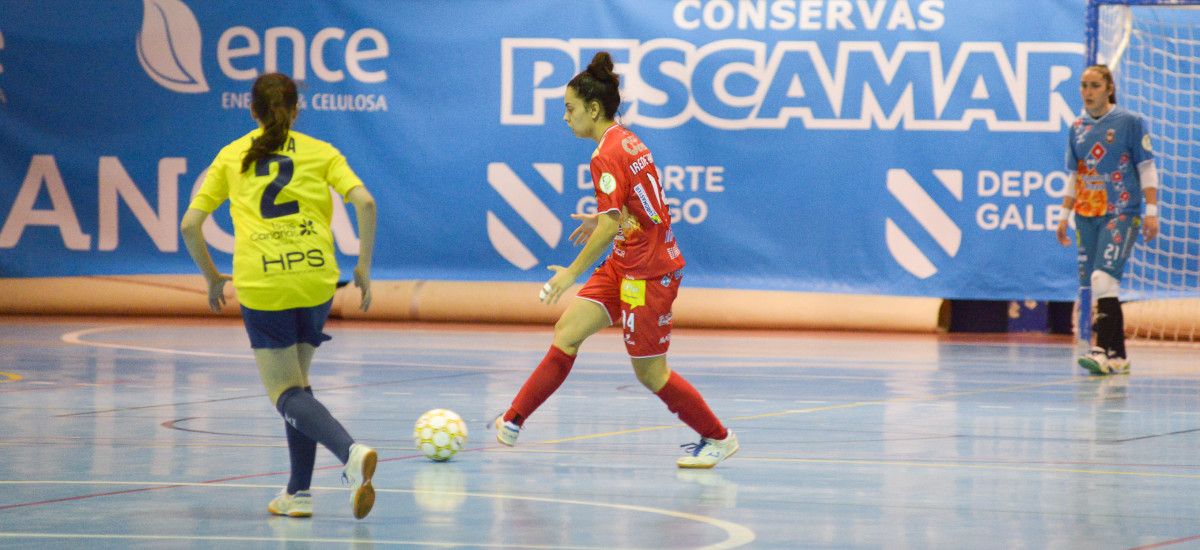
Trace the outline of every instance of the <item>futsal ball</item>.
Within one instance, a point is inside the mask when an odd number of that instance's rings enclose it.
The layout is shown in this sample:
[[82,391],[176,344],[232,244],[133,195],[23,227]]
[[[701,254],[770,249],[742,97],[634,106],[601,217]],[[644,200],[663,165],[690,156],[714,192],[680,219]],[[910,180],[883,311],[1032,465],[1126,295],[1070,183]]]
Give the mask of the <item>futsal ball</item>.
[[447,461],[465,446],[468,434],[467,426],[458,414],[448,409],[433,409],[420,416],[415,425],[413,435],[416,448],[428,458],[435,461]]

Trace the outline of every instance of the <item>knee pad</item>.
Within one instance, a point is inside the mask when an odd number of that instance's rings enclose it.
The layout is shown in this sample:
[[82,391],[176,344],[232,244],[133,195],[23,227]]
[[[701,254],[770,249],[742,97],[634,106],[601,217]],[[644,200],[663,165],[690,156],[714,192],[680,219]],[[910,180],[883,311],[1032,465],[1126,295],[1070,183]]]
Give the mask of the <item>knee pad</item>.
[[1093,299],[1096,300],[1103,298],[1117,298],[1119,291],[1119,281],[1111,275],[1104,271],[1096,270],[1091,275],[1091,287],[1093,295]]

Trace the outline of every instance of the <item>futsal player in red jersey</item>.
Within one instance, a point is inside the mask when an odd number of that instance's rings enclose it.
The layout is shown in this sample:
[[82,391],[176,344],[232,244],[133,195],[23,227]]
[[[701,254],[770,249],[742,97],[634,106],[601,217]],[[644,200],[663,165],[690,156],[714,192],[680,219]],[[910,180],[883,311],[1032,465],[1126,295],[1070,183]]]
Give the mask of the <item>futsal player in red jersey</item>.
[[608,52],[598,52],[587,68],[568,83],[565,95],[565,121],[577,137],[592,139],[598,143],[590,164],[597,201],[597,213],[572,215],[581,224],[571,235],[572,243],[584,246],[570,266],[549,266],[555,273],[544,286],[539,299],[551,305],[612,245],[612,252],[593,273],[555,325],[553,345],[519,391],[509,409],[494,421],[499,443],[513,446],[525,421],[567,378],[583,340],[616,322],[621,323],[625,344],[638,380],[661,399],[673,413],[701,436],[700,442],[686,445],[687,454],[676,461],[680,468],[711,468],[739,451],[737,437],[721,423],[692,384],[668,367],[666,357],[672,329],[672,304],[677,295],[685,262],[670,226],[670,214],[651,152],[634,133],[614,121],[620,103],[619,80]]

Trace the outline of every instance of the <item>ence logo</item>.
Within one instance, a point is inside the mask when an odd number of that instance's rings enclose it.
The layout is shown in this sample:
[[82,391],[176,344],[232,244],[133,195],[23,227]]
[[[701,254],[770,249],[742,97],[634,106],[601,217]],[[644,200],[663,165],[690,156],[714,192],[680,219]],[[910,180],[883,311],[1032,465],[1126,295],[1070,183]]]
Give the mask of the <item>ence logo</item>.
[[[948,256],[955,257],[960,247],[962,235],[961,230],[946,213],[905,169],[890,169],[887,173],[887,189],[930,235]],[[888,218],[886,222],[886,243],[889,251],[900,266],[919,279],[925,279],[935,274],[938,270],[931,260],[899,227],[892,219]],[[963,194],[963,173],[957,170],[933,170],[933,175],[961,203]]]
[[[218,35],[213,54],[218,72],[209,73],[223,109],[249,109],[251,97],[244,83],[251,81],[262,73],[285,72],[298,81],[328,84],[333,87],[300,94],[298,108],[325,111],[368,112],[388,112],[387,96],[381,93],[360,93],[342,88],[341,83],[380,84],[388,81],[387,68],[390,49],[387,37],[378,29],[364,28],[353,30],[332,26],[319,29],[273,26],[261,30],[242,25],[234,25],[224,29],[210,29],[211,34]],[[211,91],[204,69],[205,60],[209,57],[203,48],[204,38],[196,17],[182,0],[144,0],[144,18],[136,42],[139,62],[146,73],[160,86],[177,93],[200,94]]]
[[[562,236],[563,226],[561,221],[516,174],[506,163],[488,163],[487,170],[487,181],[522,219],[531,226],[546,245],[552,248],[556,247]],[[539,260],[534,254],[500,219],[494,212],[489,210],[487,214],[487,231],[489,240],[496,251],[506,260],[523,271],[536,266]],[[558,195],[563,193],[564,172],[562,164],[534,163],[533,167]]]
[[158,84],[172,91],[183,93],[202,93],[210,90],[202,71],[201,56],[201,32],[195,16],[181,0],[144,0],[144,17],[141,30],[137,37],[137,51],[139,62],[147,74]]

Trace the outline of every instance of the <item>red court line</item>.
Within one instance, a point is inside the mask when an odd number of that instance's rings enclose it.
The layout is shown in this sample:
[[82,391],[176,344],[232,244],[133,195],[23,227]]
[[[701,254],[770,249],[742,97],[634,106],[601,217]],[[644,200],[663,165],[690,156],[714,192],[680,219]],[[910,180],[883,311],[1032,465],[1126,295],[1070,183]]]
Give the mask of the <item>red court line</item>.
[[1135,547],[1129,550],[1146,550],[1158,548],[1200,540],[1200,535],[1194,535],[1188,537],[1165,541],[1148,545]]

